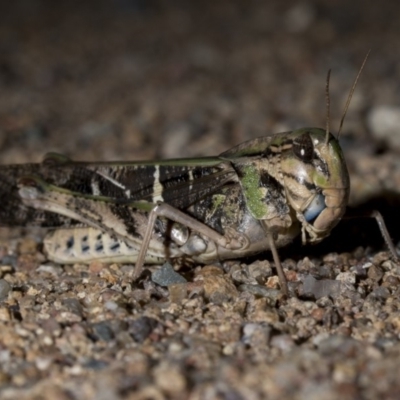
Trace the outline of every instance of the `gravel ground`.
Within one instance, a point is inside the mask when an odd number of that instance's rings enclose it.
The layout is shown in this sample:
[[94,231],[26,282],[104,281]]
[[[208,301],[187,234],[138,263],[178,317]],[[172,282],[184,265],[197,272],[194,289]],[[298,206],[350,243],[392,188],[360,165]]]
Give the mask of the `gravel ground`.
[[[400,178],[400,62],[397,50],[400,46],[400,5],[394,2],[334,1],[305,2],[120,0],[58,2],[29,0],[0,5],[0,163],[38,162],[47,151],[58,151],[80,160],[120,160],[215,155],[246,139],[305,126],[325,126],[325,82],[327,70],[331,67],[331,131],[336,132],[349,89],[368,49],[372,50],[347,116],[341,141],[351,172],[352,185],[351,204],[357,213],[379,208],[397,245],[400,238],[399,196]],[[159,271],[148,272],[140,282],[131,282],[132,265],[55,265],[47,261],[40,245],[44,231],[2,228],[0,247],[0,398],[5,399],[321,399],[399,399],[398,367],[400,363],[400,265],[390,260],[374,221],[350,219],[341,223],[323,244],[312,247],[293,246],[280,252],[293,297],[285,300],[278,290],[278,281],[269,255],[180,271],[179,279],[166,286]],[[162,271],[175,279],[167,265]]]

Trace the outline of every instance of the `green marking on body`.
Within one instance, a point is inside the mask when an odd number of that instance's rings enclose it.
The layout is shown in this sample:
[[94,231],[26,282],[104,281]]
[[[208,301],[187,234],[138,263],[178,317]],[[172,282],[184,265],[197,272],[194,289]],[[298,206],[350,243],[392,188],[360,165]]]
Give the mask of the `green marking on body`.
[[264,198],[264,195],[261,187],[260,187],[258,170],[256,169],[254,165],[249,165],[243,167],[242,171],[243,175],[241,182],[245,195],[247,205],[252,215],[257,219],[263,219],[267,214],[267,205],[263,202]]
[[218,194],[216,194],[212,196],[212,204],[209,211],[209,215],[211,216],[215,214],[220,207],[223,207],[226,196],[224,195]]
[[323,175],[319,173],[314,173],[313,180],[314,184],[318,187],[322,188],[326,188],[328,185],[328,178]]
[[225,195],[217,194],[216,194],[212,196],[213,204],[212,202],[213,212],[217,210],[219,207],[223,205],[226,197]]

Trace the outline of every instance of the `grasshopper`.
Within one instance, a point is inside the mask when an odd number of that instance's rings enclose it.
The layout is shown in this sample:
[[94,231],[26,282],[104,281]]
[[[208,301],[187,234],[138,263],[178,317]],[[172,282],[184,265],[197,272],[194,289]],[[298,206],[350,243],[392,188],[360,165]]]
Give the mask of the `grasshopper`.
[[[329,73],[327,83],[327,129],[305,128],[254,139],[241,144],[215,157],[141,162],[108,162],[90,163],[73,161],[62,155],[51,153],[45,156],[42,163],[0,166],[0,194],[1,198],[0,221],[1,225],[57,227],[45,238],[44,245],[49,259],[59,263],[89,262],[96,259],[106,262],[135,262],[134,279],[139,276],[144,264],[158,264],[167,259],[181,258],[206,263],[249,256],[268,250],[272,252],[284,294],[289,293],[277,251],[301,234],[303,243],[316,243],[328,236],[345,212],[349,196],[350,182],[345,160],[337,138],[329,132]],[[397,256],[380,214],[375,214],[393,257]],[[340,130],[355,86],[365,61],[354,83],[341,121]]]

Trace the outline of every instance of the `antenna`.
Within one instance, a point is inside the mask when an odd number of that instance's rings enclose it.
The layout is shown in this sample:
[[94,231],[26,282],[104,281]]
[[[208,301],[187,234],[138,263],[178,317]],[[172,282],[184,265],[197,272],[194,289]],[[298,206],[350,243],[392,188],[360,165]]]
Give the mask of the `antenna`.
[[328,145],[329,139],[329,135],[330,111],[330,102],[329,85],[330,79],[331,69],[329,69],[327,74],[326,83],[326,89],[325,93],[326,97],[326,136],[325,144]]
[[350,104],[351,99],[355,90],[358,80],[362,72],[367,60],[371,50],[369,50],[365,57],[360,69],[358,73],[351,89],[348,96],[345,106],[343,114],[341,119],[339,128],[337,136],[337,140],[339,140],[339,138],[343,125],[346,114]]

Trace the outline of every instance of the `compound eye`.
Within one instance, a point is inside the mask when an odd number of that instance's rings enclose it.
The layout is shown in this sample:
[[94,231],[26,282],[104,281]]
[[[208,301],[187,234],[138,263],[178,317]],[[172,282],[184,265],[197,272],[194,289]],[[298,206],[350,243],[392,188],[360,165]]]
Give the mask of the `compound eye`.
[[307,132],[294,139],[293,144],[293,151],[296,157],[305,162],[311,162],[313,158],[314,148],[312,140],[309,134]]
[[318,194],[317,194],[304,212],[303,214],[307,222],[310,222],[317,218],[320,214],[326,207],[325,200],[325,196],[324,196],[320,193]]

